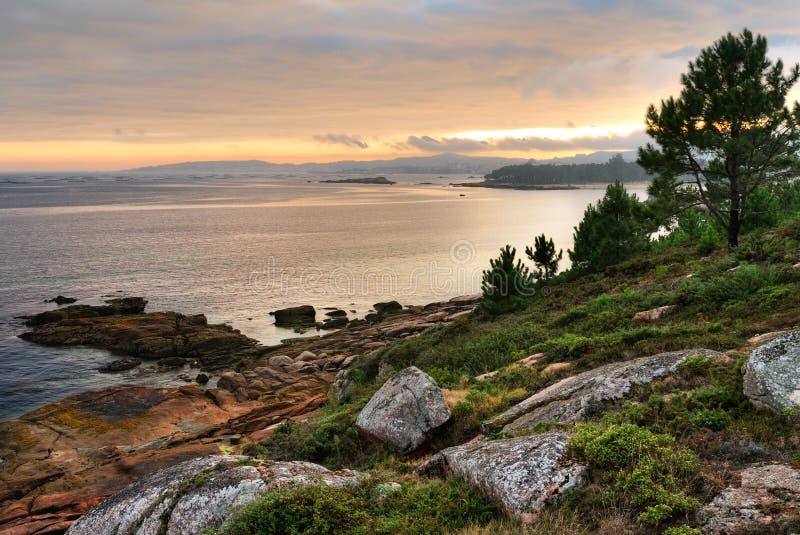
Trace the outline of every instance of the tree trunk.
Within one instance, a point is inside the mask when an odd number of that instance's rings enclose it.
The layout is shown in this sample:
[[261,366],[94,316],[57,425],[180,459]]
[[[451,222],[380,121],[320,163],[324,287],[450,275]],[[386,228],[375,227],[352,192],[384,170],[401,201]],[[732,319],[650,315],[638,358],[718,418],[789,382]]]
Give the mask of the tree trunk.
[[733,191],[731,197],[731,202],[729,220],[727,227],[728,233],[728,247],[729,251],[734,251],[738,246],[738,239],[741,225],[740,216],[740,196],[738,191]]

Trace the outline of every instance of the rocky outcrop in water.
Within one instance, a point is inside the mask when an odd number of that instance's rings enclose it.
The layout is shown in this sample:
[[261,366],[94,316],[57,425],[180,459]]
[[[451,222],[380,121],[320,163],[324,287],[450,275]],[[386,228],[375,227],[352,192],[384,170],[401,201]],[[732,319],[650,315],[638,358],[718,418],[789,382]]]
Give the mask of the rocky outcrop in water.
[[315,325],[316,309],[310,305],[301,305],[303,306],[292,307],[276,310],[270,314],[274,316],[276,325],[289,327],[300,326],[311,326]]
[[70,319],[74,320],[88,318],[95,318],[103,316],[121,315],[140,314],[144,311],[147,301],[140,297],[128,297],[108,300],[105,305],[96,306],[84,305],[74,305],[54,310],[42,312],[33,316],[21,318],[26,320],[26,325],[31,326],[39,326]]
[[236,508],[252,502],[258,495],[290,485],[326,484],[335,487],[355,485],[365,476],[350,470],[331,471],[316,464],[304,462],[281,462],[254,460],[232,456],[210,456],[187,461],[147,476],[107,499],[89,511],[67,531],[71,535],[84,535],[136,533],[140,535],[180,535],[201,533],[207,529],[218,527],[231,517]]
[[449,420],[451,415],[440,388],[430,376],[415,367],[409,367],[393,376],[376,392],[358,416],[356,423],[357,428],[368,436],[387,443],[404,454],[418,449],[429,437],[432,431],[441,426]]
[[[209,325],[204,315],[187,316],[173,312],[142,313],[147,302],[141,298],[125,298],[110,301],[104,306],[93,306],[79,305],[42,313],[28,319],[27,324],[34,329],[19,336],[25,340],[46,345],[83,345],[104,349],[142,359],[155,360],[173,358],[196,360],[205,368],[212,369],[234,365],[242,357],[252,354],[258,343],[227,325]],[[174,361],[164,361],[164,365],[174,366]]]
[[66,304],[71,304],[76,302],[78,300],[75,298],[67,297],[59,295],[54,298],[45,300],[46,303],[54,303],[59,306]]
[[507,515],[530,522],[542,511],[547,504],[565,492],[580,487],[587,477],[587,468],[567,459],[569,435],[558,432],[548,432],[529,436],[488,441],[476,441],[442,450],[418,468],[418,475],[456,475],[461,477],[469,484],[478,489]]
[[677,372],[681,363],[691,356],[700,355],[710,358],[726,358],[722,354],[706,349],[698,349],[664,353],[606,365],[564,379],[538,392],[501,414],[483,423],[484,433],[501,430],[506,433],[515,434],[531,430],[539,423],[572,423],[598,416],[603,413],[605,405],[627,397],[634,386],[645,384]]
[[757,533],[794,533],[794,530],[784,531],[790,527],[797,528],[797,523],[800,516],[800,470],[784,465],[779,464],[750,467],[741,472],[741,484],[724,490],[709,503],[698,511],[697,518],[703,534],[712,535],[747,535]]
[[800,331],[795,331],[777,337],[755,349],[749,357],[742,370],[744,375],[743,386],[745,395],[756,405],[767,407],[774,412],[780,413],[800,410]]

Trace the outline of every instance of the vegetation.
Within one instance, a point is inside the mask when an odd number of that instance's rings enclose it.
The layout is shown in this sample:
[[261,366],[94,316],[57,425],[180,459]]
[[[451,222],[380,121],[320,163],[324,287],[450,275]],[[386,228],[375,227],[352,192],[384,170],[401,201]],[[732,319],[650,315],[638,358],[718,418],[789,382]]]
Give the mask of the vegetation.
[[659,111],[651,104],[646,115],[647,132],[660,147],[649,144],[639,150],[638,164],[656,176],[649,190],[651,195],[666,197],[665,205],[679,209],[702,204],[717,224],[726,231],[728,245],[732,250],[738,246],[740,230],[749,218],[761,218],[765,213],[758,209],[758,197],[795,175],[800,144],[800,106],[796,102],[791,112],[785,105],[787,94],[800,76],[800,66],[794,65],[785,77],[783,61],[773,62],[767,58],[767,40],[745,29],[739,36],[728,34],[701,52],[696,60],[689,63],[688,72],[681,77],[683,88],[679,97],[662,101]]
[[483,306],[485,310],[494,313],[510,311],[520,306],[522,298],[533,294],[533,277],[528,267],[523,264],[521,260],[516,259],[516,249],[507,244],[501,251],[498,258],[490,260],[491,269],[483,271],[482,288],[484,299]]
[[296,535],[359,534],[392,534],[399,533],[436,534],[465,527],[472,521],[484,523],[497,515],[496,508],[458,479],[421,481],[409,479],[397,490],[388,489],[375,479],[366,481],[356,488],[333,488],[325,485],[288,488],[267,493],[240,510],[229,524],[217,531],[221,534],[244,535],[259,533]]
[[605,184],[616,181],[625,182],[646,182],[651,179],[640,166],[632,162],[626,162],[620,154],[616,154],[606,163],[577,164],[565,165],[525,163],[527,164],[505,166],[493,171],[485,176],[488,182],[499,184],[530,185],[576,184],[597,183]]
[[600,271],[610,265],[620,262],[636,253],[647,249],[649,242],[649,235],[655,230],[649,209],[634,195],[629,195],[619,181],[609,185],[603,198],[595,205],[587,206],[583,219],[575,229],[574,238],[574,250],[567,251],[574,269],[580,271]]
[[556,253],[554,242],[552,238],[548,240],[544,234],[535,238],[534,248],[527,246],[525,250],[528,259],[534,262],[537,270],[533,275],[535,279],[546,281],[550,279],[557,273],[559,263],[563,257],[563,250],[560,250]]
[[[574,534],[617,533],[696,535],[694,511],[736,480],[737,470],[755,462],[800,462],[800,428],[786,417],[753,406],[742,392],[742,370],[749,337],[775,330],[796,328],[800,311],[800,186],[797,181],[766,180],[745,194],[749,213],[740,208],[736,250],[721,248],[724,233],[730,230],[708,206],[686,208],[687,189],[675,189],[666,177],[679,177],[666,166],[651,189],[660,195],[646,206],[616,181],[596,205],[589,206],[575,231],[575,249],[569,253],[573,268],[556,275],[555,243],[542,235],[525,251],[551,292],[534,291],[542,286],[508,245],[483,276],[484,299],[478,312],[465,319],[429,329],[356,361],[348,372],[356,386],[346,400],[329,402],[311,422],[284,422],[264,441],[246,446],[248,454],[275,459],[311,460],[333,468],[356,468],[372,474],[360,487],[348,489],[317,487],[273,491],[241,511],[224,533],[439,533],[445,531],[467,535],[490,533]],[[430,451],[466,442],[479,434],[482,422],[568,375],[614,361],[693,347],[727,352],[724,360],[693,356],[683,362],[676,373],[647,385],[633,386],[627,401],[606,405],[604,414],[582,424],[540,424],[533,433],[556,427],[571,433],[570,455],[590,468],[590,484],[565,495],[528,526],[497,517],[496,510],[459,480],[420,480],[409,475],[418,462],[366,441],[353,427],[357,414],[383,381],[377,370],[416,366],[433,376],[443,388],[454,418],[431,439]],[[760,38],[751,43],[746,33],[738,38],[728,36],[703,54],[684,81],[701,88],[701,72],[747,49],[743,70],[766,49]],[[645,324],[634,320],[635,313],[672,304],[671,314]],[[706,196],[713,190],[717,210],[735,210],[711,179],[701,179]],[[402,490],[381,496],[380,481],[402,481]],[[696,124],[691,134],[710,144],[715,134]],[[789,84],[777,69],[764,84]],[[759,86],[741,89],[761,105]],[[745,129],[745,140],[755,140],[761,126]],[[540,354],[532,364],[519,362],[531,354]],[[672,100],[664,106],[685,110]],[[724,145],[736,154],[737,142]],[[663,145],[662,157],[673,153]],[[504,438],[501,432],[487,439]]]

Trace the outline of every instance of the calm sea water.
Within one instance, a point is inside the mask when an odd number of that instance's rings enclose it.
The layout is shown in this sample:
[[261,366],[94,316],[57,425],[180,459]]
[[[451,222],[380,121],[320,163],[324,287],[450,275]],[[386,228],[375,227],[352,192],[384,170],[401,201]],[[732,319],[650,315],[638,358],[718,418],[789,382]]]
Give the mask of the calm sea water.
[[15,316],[39,312],[53,307],[42,302],[59,294],[78,298],[80,303],[99,304],[105,296],[127,295],[147,297],[149,311],[174,310],[190,314],[205,313],[211,322],[226,322],[268,345],[295,334],[275,327],[268,312],[289,305],[341,306],[363,315],[374,302],[395,298],[405,304],[421,304],[479,291],[481,270],[506,242],[521,250],[543,231],[565,250],[571,246],[572,228],[580,219],[585,206],[603,195],[600,189],[537,192],[452,188],[446,184],[466,177],[393,176],[396,186],[321,184],[296,179],[240,178],[149,179],[106,176],[36,176],[0,175],[0,419],[10,418],[73,392],[124,382],[163,385],[176,383],[175,373],[139,376],[132,372],[102,375],[95,370],[103,363],[117,358],[107,352],[85,348],[46,348],[16,338],[25,328]]

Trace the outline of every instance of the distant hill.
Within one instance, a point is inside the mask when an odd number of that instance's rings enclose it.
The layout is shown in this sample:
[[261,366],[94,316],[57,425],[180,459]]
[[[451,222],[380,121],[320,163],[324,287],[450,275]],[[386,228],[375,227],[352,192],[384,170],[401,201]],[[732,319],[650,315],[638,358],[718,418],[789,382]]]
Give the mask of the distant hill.
[[608,153],[593,153],[546,160],[515,159],[511,158],[466,156],[458,154],[442,154],[420,157],[404,157],[387,160],[361,161],[342,161],[326,163],[280,164],[256,160],[234,161],[209,161],[187,162],[143,167],[125,170],[120,172],[135,174],[160,174],[177,175],[200,174],[307,174],[354,173],[384,174],[397,173],[420,174],[441,174],[470,173],[483,175],[501,167],[532,162],[539,164],[551,164],[582,163],[604,161],[608,159]]
[[643,182],[651,180],[649,176],[637,163],[625,161],[622,154],[617,154],[604,163],[596,163],[546,164],[529,162],[521,165],[508,165],[495,170],[486,175],[486,185],[496,187],[503,185],[531,186],[558,185],[596,183],[610,183],[618,180],[622,182]]

